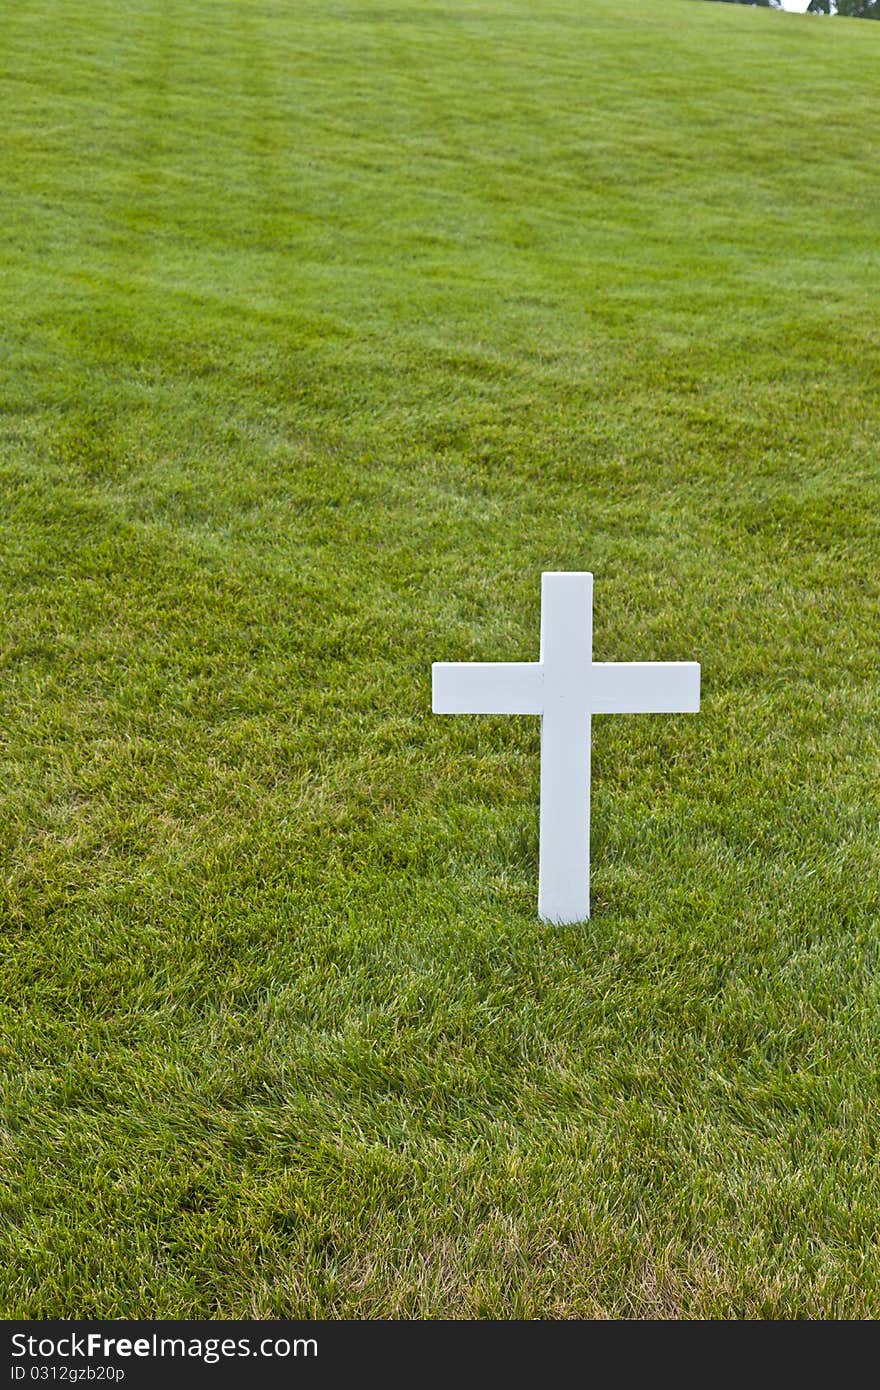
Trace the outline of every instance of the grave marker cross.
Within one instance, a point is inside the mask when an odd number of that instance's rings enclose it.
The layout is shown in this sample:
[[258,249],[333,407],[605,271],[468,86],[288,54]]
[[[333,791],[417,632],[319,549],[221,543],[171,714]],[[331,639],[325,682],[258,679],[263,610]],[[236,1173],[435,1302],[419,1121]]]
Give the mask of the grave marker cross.
[[698,712],[700,697],[700,667],[698,663],[604,663],[592,661],[592,573],[553,572],[542,575],[541,643],[538,663],[433,663],[433,711],[438,714],[528,714],[541,716],[541,743],[538,911],[544,921],[560,924],[582,921],[589,916],[590,738],[592,714]]

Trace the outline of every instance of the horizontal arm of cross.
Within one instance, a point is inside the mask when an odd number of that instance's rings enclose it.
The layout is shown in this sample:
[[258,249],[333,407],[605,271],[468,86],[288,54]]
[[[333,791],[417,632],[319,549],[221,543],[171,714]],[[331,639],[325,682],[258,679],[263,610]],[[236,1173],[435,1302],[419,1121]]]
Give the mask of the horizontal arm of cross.
[[[545,702],[544,667],[539,663],[434,663],[432,712],[451,714],[542,714]],[[685,713],[698,711],[700,699],[700,664],[691,662],[671,663],[593,663],[588,668],[588,689],[583,693],[589,713]]]
[[543,667],[537,663],[434,663],[432,667],[432,708],[434,713],[511,714],[541,714],[543,709]]
[[590,709],[594,713],[697,713],[700,706],[700,664],[695,662],[647,663],[594,663],[591,667]]

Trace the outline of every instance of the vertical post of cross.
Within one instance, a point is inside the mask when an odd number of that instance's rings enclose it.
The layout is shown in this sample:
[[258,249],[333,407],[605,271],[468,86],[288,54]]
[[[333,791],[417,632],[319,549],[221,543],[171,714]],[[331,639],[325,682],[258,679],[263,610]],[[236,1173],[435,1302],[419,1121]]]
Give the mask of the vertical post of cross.
[[539,917],[551,923],[571,923],[589,918],[591,673],[592,663],[592,573],[549,572],[542,575],[541,636],[541,664],[545,680],[541,731]]

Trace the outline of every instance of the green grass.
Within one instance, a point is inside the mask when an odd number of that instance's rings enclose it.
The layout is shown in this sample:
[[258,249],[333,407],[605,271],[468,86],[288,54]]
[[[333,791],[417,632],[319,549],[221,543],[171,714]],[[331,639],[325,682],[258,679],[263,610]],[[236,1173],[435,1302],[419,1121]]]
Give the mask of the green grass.
[[[877,97],[880,27],[684,0],[370,0],[20,1],[0,15],[0,305],[4,615],[0,672],[3,969],[2,1310],[9,1316],[879,1316],[880,544]],[[538,721],[430,716],[430,661],[536,658],[541,569],[593,569],[597,660],[699,659],[704,667],[701,715],[595,720],[592,920],[553,930],[536,921]]]

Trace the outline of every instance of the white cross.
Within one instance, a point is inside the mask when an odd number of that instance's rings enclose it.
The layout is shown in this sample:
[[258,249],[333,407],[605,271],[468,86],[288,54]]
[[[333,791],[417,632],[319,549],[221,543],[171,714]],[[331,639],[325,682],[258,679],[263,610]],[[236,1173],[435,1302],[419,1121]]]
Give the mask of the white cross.
[[698,663],[604,663],[592,661],[592,573],[554,572],[542,574],[541,642],[539,663],[433,663],[433,713],[539,714],[541,718],[540,828],[538,911],[543,920],[559,924],[579,922],[589,917],[590,732],[592,714],[698,712],[700,699],[700,667]]

